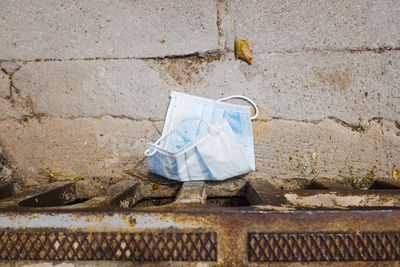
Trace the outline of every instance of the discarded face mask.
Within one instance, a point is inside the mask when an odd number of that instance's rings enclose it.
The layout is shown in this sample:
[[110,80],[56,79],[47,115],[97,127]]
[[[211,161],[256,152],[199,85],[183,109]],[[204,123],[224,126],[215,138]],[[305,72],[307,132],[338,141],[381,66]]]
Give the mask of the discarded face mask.
[[[169,138],[159,138],[158,146],[165,149],[171,153],[175,153],[190,145],[194,139],[210,129],[208,124],[214,124],[223,119],[225,119],[230,127],[251,169],[246,172],[255,171],[255,165],[252,129],[251,124],[251,120],[256,118],[258,114],[257,106],[249,99],[243,96],[232,96],[218,100],[214,100],[185,94],[176,92],[172,92],[171,97],[163,130],[162,137],[168,134]],[[160,170],[162,165],[168,166],[170,164],[160,161],[154,162],[156,154],[152,154],[149,158],[149,171],[153,172],[172,179],[181,180],[179,177],[169,175],[165,170],[163,174]],[[196,173],[194,174],[188,173],[188,180],[220,180],[243,174],[238,172],[233,174],[215,177],[211,172],[206,175],[204,171],[200,174]],[[250,107],[246,106],[231,104],[222,102],[233,98],[237,98],[246,100],[255,107],[256,114],[251,118]],[[222,158],[227,156],[214,149],[212,153],[219,154]],[[201,165],[201,161],[191,163]],[[145,154],[149,156],[148,150]],[[199,118],[194,120],[190,118]],[[234,153],[233,150],[228,153]]]
[[[228,122],[236,136],[253,170],[255,169],[253,138],[251,120],[255,119],[258,115],[258,109],[254,102],[246,97],[239,95],[231,96],[217,100],[213,100],[205,98],[177,92],[171,92],[171,100],[168,109],[164,125],[162,135],[176,128],[178,133],[174,141],[172,149],[176,150],[182,147],[206,129],[206,125],[198,120],[193,120],[181,125],[180,122],[192,118],[199,118],[213,124],[222,119],[225,118]],[[232,98],[242,99],[250,103],[255,108],[255,115],[251,118],[251,110],[249,106],[237,105],[223,102]]]
[[[209,127],[183,147],[177,150],[173,149],[173,141],[177,134],[179,134],[176,130],[172,130],[162,135],[160,139],[153,144],[149,142],[145,155],[149,157],[149,170],[154,173],[172,179],[180,181],[203,180],[223,180],[232,177],[250,172],[252,169],[232,129],[225,118],[212,125],[206,121],[198,119]],[[185,120],[182,124],[189,121]],[[163,141],[164,145],[160,145]]]

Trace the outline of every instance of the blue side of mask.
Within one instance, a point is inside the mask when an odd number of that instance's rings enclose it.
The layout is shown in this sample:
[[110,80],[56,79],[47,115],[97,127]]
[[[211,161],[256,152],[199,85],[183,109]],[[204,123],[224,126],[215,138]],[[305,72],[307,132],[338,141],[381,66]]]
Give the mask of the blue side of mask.
[[253,138],[251,122],[251,110],[249,106],[245,106],[232,104],[177,92],[171,92],[171,99],[163,129],[163,135],[172,129],[176,129],[175,141],[170,144],[162,144],[172,151],[176,151],[188,144],[197,136],[208,128],[202,121],[186,121],[182,123],[182,121],[195,117],[201,118],[212,124],[225,118],[232,129],[241,146],[252,169],[255,170],[255,162],[254,155]]
[[148,149],[144,154],[149,157],[149,170],[152,172],[168,178],[180,181],[209,180],[223,180],[253,171],[250,164],[233,131],[226,119],[222,119],[213,125],[208,122],[197,118],[209,127],[204,131],[180,149],[174,152],[169,150],[169,148],[161,145],[161,140],[165,140],[165,144],[173,144],[177,133],[175,129],[162,136],[154,143],[147,143]]

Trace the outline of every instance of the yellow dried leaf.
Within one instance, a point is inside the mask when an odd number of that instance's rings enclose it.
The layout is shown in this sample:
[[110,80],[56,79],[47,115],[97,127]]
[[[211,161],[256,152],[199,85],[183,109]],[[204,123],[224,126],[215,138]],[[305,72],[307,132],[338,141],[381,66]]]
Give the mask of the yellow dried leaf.
[[69,174],[58,172],[52,172],[48,175],[51,177],[55,179],[64,180],[73,180],[78,178],[82,178],[85,177],[81,175]]
[[235,44],[235,55],[237,59],[240,59],[250,64],[252,63],[252,54],[248,43],[246,40],[236,39]]
[[399,179],[400,177],[400,170],[396,169],[394,169],[393,172],[393,176],[395,179]]

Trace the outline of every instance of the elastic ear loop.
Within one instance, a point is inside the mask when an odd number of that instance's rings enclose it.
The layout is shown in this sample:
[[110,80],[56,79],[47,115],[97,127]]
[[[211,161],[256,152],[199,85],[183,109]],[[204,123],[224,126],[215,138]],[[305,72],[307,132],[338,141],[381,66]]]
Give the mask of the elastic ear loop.
[[[210,123],[200,118],[195,118],[191,119],[186,119],[181,121],[178,125],[178,126],[184,122],[186,121],[193,120],[199,120],[203,122],[211,129],[215,132],[219,133],[220,131]],[[157,145],[161,142],[161,140],[164,138],[168,135],[173,131],[176,129],[172,129],[160,137],[153,145],[161,149],[163,149]],[[149,148],[144,151],[144,155],[148,157],[153,155],[158,151],[154,150],[150,152],[150,148]]]
[[252,105],[255,110],[255,115],[251,117],[251,121],[252,120],[256,119],[259,113],[258,107],[257,106],[253,101],[246,97],[241,95],[233,95],[231,96],[227,96],[229,97],[222,98],[216,101],[224,101],[232,99],[242,99],[248,102]]

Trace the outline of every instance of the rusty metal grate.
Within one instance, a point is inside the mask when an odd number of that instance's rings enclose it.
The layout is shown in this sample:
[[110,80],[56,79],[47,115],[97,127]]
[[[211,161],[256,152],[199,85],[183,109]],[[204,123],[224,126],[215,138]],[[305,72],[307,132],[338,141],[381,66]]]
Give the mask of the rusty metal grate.
[[283,262],[306,261],[369,261],[396,260],[400,260],[400,233],[386,232],[381,233],[250,233],[248,236],[249,247],[248,254],[249,261],[254,262]]
[[120,260],[143,261],[217,261],[217,237],[216,233],[104,233],[88,233],[82,232],[78,233],[58,232],[0,232],[0,260]]

